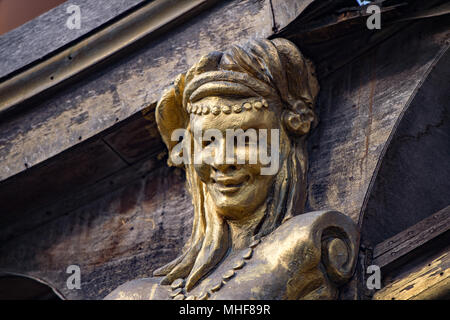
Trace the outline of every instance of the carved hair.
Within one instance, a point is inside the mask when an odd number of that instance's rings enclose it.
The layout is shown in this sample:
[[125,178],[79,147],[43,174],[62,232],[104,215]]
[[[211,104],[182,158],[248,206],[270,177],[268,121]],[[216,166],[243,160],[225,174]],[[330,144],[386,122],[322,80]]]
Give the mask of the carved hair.
[[[283,161],[270,193],[266,211],[255,232],[255,237],[261,237],[271,232],[290,217],[302,213],[306,197],[306,182],[307,160],[305,136],[317,121],[313,109],[319,87],[312,64],[303,56],[293,43],[284,39],[254,40],[242,46],[234,46],[225,52],[213,52],[203,57],[184,75],[179,75],[171,88],[164,93],[156,108],[156,119],[160,133],[170,153],[172,149],[178,142],[170,140],[173,130],[180,128],[189,128],[189,104],[205,97],[220,94],[261,97],[270,101],[278,101],[282,109],[280,122],[289,136],[288,157]],[[192,234],[181,255],[173,261],[154,272],[155,276],[166,276],[161,283],[168,284],[178,278],[187,278],[186,287],[188,291],[222,259],[228,250],[228,226],[226,221],[207,208],[205,200],[206,187],[196,173],[193,165],[185,165],[187,187],[192,197],[194,208],[194,217]],[[168,164],[173,165],[169,156]],[[226,86],[220,86],[224,82],[228,82]]]

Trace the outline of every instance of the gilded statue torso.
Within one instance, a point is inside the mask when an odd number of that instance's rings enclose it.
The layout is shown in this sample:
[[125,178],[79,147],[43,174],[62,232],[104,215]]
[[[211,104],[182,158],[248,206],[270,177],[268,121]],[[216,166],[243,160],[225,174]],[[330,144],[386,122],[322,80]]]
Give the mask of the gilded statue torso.
[[[351,221],[339,216],[337,212],[323,211],[310,213],[292,218],[266,237],[262,238],[260,242],[235,252],[227,257],[209,274],[203,279],[189,292],[182,291],[185,297],[194,297],[198,299],[207,294],[207,299],[227,300],[231,299],[254,300],[299,299],[336,299],[337,291],[324,270],[325,266],[321,264],[322,256],[322,242],[323,232],[328,228],[333,228],[338,220],[341,225],[346,224],[349,231],[353,232]],[[168,285],[160,285],[161,276],[130,281],[121,286],[108,295],[107,299],[159,300],[174,299],[177,288]],[[346,255],[350,259],[350,254],[345,251],[332,253],[338,255]],[[314,236],[321,237],[320,244],[314,242]],[[225,279],[232,269],[232,275],[229,279]],[[222,283],[217,290],[218,283]]]
[[168,164],[185,169],[188,190],[192,197],[194,212],[192,234],[179,257],[154,271],[152,278],[134,280],[121,286],[108,295],[110,299],[336,299],[338,286],[349,280],[353,273],[357,254],[358,232],[352,220],[337,211],[320,211],[304,213],[308,161],[306,143],[307,136],[317,121],[314,109],[319,87],[312,63],[304,57],[293,43],[285,39],[251,40],[245,46],[235,46],[224,52],[212,52],[204,56],[186,73],[178,76],[171,87],[163,94],[156,107],[155,117],[161,136],[169,151]]

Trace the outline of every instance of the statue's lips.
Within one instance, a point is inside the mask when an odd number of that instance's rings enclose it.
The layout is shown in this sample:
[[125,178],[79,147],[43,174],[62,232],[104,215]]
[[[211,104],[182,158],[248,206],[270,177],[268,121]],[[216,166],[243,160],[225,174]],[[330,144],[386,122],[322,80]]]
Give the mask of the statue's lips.
[[229,177],[225,177],[213,178],[214,186],[219,192],[224,193],[232,193],[236,192],[250,179],[250,175],[236,175],[238,176]]

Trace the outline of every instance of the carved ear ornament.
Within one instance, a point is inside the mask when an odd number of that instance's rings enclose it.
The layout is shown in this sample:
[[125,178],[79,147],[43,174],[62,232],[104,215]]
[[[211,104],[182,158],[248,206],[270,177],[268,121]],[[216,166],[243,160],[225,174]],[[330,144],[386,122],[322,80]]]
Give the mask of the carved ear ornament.
[[298,135],[305,135],[310,131],[312,123],[314,123],[316,119],[315,115],[311,108],[308,107],[304,102],[298,101],[294,106],[295,112],[290,110],[285,110],[283,114],[283,122],[286,128],[292,133]]
[[268,108],[268,103],[264,98],[260,101],[248,101],[241,104],[237,104],[230,106],[226,105],[222,106],[212,106],[214,107],[206,106],[198,106],[188,103],[186,110],[188,114],[206,115],[210,113],[216,116],[220,114],[221,112],[225,114],[238,113],[245,111],[249,111],[253,109],[258,110],[264,108]]

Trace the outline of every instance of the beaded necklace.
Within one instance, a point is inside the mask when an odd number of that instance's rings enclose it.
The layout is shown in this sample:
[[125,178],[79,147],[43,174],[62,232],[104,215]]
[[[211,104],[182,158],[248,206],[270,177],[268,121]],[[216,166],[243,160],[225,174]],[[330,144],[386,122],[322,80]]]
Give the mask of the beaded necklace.
[[213,293],[217,293],[226,283],[236,275],[236,273],[243,269],[243,268],[252,257],[254,249],[256,248],[261,241],[260,239],[255,239],[244,251],[240,258],[236,262],[232,268],[224,273],[221,280],[214,284],[208,289],[202,292],[198,295],[192,295],[186,296],[185,284],[185,280],[181,278],[175,280],[171,285],[171,289],[172,291],[170,295],[174,300],[207,300]]

